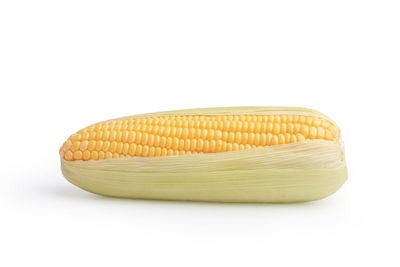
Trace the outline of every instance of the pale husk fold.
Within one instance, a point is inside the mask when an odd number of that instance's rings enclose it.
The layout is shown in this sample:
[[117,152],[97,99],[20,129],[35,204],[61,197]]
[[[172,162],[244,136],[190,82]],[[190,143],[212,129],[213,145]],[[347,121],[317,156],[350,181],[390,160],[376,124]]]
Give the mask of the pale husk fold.
[[72,183],[88,191],[99,194],[118,197],[134,198],[183,200],[237,202],[294,202],[316,200],[327,196],[339,189],[346,179],[347,173],[340,145],[335,142],[317,140],[292,144],[244,150],[232,152],[151,158],[112,159],[99,161],[79,161],[71,162],[62,160],[62,170],[65,177]]

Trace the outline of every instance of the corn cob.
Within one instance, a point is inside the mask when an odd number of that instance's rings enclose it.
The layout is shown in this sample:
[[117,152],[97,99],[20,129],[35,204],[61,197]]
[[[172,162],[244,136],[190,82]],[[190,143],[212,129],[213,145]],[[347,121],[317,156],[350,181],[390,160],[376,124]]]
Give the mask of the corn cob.
[[216,108],[174,111],[126,117],[98,123],[83,129],[70,136],[60,149],[61,165],[64,176],[72,183],[90,192],[110,196],[132,198],[233,202],[296,202],[320,199],[333,193],[343,184],[347,177],[347,172],[339,130],[335,123],[323,114],[312,110],[299,108],[286,108],[242,107],[240,108]]

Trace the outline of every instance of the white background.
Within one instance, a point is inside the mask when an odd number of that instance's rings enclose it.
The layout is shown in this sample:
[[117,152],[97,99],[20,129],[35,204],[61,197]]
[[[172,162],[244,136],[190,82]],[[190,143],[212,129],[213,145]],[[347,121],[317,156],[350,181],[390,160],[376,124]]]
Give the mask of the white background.
[[[0,266],[15,266],[399,266],[400,221],[399,216],[400,194],[399,156],[400,22],[400,1],[340,1],[223,1],[219,0],[145,1],[34,1],[2,0],[0,4],[0,88],[1,92],[0,171]],[[337,193],[327,199],[311,203],[282,205],[258,204],[219,204],[110,199],[88,193],[68,183],[61,174],[58,149],[69,135],[79,129],[97,121],[139,113],[188,108],[243,105],[268,106],[299,106],[317,109],[334,119],[342,129],[350,178]]]

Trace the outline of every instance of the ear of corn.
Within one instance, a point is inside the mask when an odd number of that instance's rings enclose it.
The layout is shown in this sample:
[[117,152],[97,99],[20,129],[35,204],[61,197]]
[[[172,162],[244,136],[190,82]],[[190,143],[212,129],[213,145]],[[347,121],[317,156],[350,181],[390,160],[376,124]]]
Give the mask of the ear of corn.
[[83,129],[70,137],[60,149],[61,163],[63,174],[72,183],[88,191],[103,195],[133,198],[236,202],[291,202],[316,200],[332,194],[343,184],[347,177],[347,172],[338,127],[325,115],[309,109],[289,108],[241,107],[243,108],[220,108],[174,111],[133,116],[98,123]]

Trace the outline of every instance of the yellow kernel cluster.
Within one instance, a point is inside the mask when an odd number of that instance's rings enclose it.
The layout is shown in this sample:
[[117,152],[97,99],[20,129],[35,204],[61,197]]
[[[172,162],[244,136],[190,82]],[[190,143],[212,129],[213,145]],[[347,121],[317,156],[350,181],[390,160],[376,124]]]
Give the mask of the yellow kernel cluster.
[[334,124],[323,118],[315,116],[284,114],[271,115],[254,114],[250,115],[207,115],[165,116],[138,118],[133,117],[113,120],[96,124],[86,128],[70,136],[59,151],[66,161],[83,160],[97,160],[113,158],[140,157],[151,157],[234,151],[272,145],[292,143],[316,139],[337,141],[337,130]]

